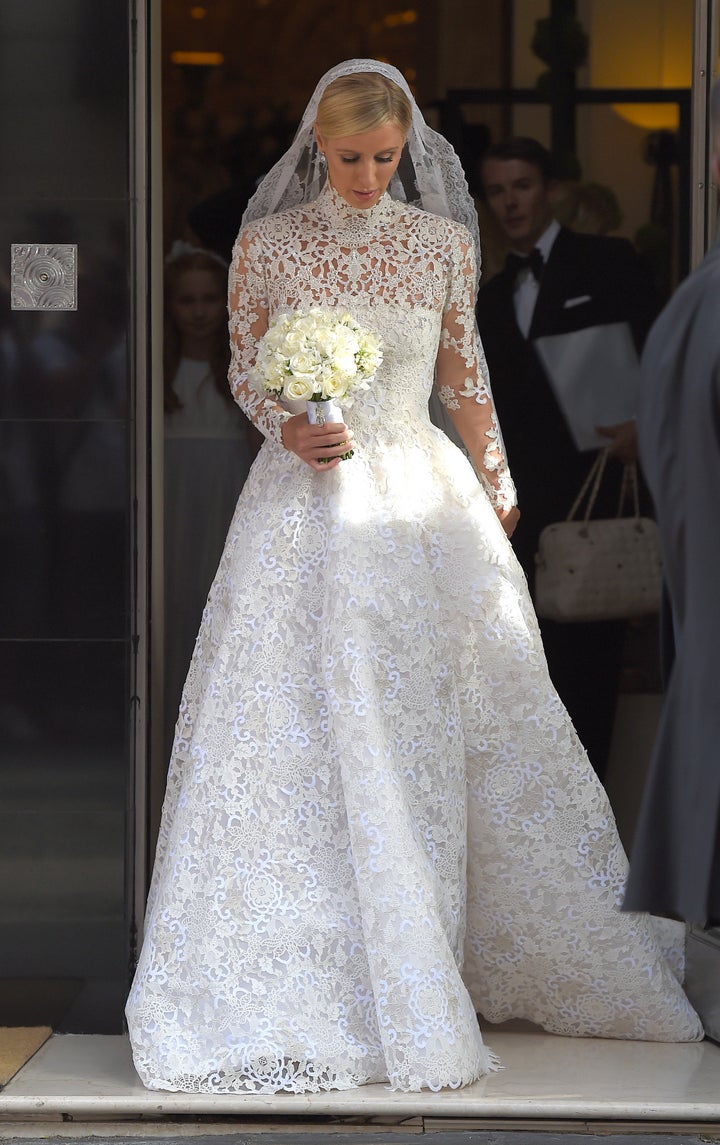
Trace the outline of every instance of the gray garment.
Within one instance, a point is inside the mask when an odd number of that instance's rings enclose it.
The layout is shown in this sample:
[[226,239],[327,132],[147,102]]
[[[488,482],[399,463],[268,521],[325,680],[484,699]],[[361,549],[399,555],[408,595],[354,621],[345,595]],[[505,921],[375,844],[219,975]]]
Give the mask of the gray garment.
[[662,542],[665,578],[673,612],[676,653],[634,843],[624,908],[673,915],[699,925],[720,917],[720,864],[718,854],[718,826],[720,806],[720,239],[697,269],[681,286],[653,326],[643,356],[638,421],[641,459],[655,503]]

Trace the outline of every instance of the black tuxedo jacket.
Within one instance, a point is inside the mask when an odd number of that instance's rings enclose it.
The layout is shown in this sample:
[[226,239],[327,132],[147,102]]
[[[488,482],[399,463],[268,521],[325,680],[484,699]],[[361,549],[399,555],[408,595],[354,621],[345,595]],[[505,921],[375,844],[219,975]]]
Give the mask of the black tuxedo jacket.
[[501,272],[479,290],[477,309],[478,326],[488,362],[491,385],[513,479],[517,487],[521,519],[513,540],[525,572],[531,576],[538,535],[544,525],[565,517],[591,462],[590,454],[577,451],[532,343],[540,336],[571,332],[590,326],[625,321],[630,324],[639,351],[660,306],[633,246],[625,239],[579,234],[561,227],[545,264],[528,339],[523,336],[515,319],[513,279]]

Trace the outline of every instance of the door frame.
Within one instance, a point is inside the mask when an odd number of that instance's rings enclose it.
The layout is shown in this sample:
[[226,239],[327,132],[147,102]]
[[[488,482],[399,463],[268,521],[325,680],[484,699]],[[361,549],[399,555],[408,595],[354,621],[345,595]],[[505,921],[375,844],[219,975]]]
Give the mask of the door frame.
[[[132,716],[131,743],[131,804],[128,810],[128,857],[127,898],[133,931],[133,961],[143,920],[151,858],[162,803],[165,774],[162,731],[163,671],[163,489],[162,329],[163,309],[162,85],[161,80],[162,0],[131,0],[129,7],[132,39],[129,125],[132,191],[131,282],[132,502],[132,591],[134,663],[131,674]],[[709,96],[720,49],[720,0],[695,0],[693,40],[690,266],[698,265],[717,232],[718,190],[710,178]]]
[[720,0],[695,0],[693,36],[691,175],[691,240],[690,263],[691,269],[697,266],[714,240],[717,224],[718,190],[712,179],[710,167],[711,154],[709,116],[709,102],[712,83],[717,77],[717,65],[720,46]]
[[133,662],[131,669],[131,803],[128,814],[127,896],[131,930],[131,961],[134,967],[147,897],[154,808],[150,763],[162,750],[162,523],[162,387],[152,382],[162,378],[162,260],[163,256],[162,177],[161,0],[130,0],[131,65],[129,123],[131,190],[130,283],[131,297],[130,342],[132,420],[131,445],[131,581]]

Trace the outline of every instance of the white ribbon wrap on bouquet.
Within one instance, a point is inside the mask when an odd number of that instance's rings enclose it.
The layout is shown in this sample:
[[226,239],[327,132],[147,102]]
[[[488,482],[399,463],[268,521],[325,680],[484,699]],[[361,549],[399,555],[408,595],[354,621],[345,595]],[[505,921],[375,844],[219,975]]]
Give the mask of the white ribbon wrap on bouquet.
[[337,401],[333,399],[318,401],[307,401],[306,405],[309,424],[316,424],[321,426],[327,423],[344,423],[343,411]]
[[[343,410],[337,401],[332,399],[317,401],[307,401],[306,405],[309,424],[322,426],[328,423],[344,423]],[[343,460],[348,460],[355,454],[351,448],[339,458]],[[319,458],[320,463],[328,463],[333,458]]]

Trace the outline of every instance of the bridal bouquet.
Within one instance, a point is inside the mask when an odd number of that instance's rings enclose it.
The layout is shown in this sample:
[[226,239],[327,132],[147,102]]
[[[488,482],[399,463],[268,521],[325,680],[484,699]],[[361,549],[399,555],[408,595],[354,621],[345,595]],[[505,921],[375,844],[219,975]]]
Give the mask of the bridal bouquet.
[[[382,360],[380,342],[372,332],[360,326],[347,311],[313,306],[308,312],[294,312],[275,315],[261,340],[251,379],[276,398],[292,401],[306,400],[308,419],[313,425],[344,421],[342,406],[349,409],[357,392],[368,388]],[[353,456],[350,450],[342,459]]]

